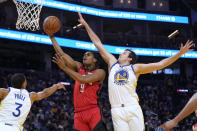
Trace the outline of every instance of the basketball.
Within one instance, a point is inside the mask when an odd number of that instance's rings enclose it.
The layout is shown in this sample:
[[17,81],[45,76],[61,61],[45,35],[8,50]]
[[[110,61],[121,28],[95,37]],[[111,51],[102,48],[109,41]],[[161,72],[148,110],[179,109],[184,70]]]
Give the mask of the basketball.
[[53,34],[59,31],[61,26],[61,23],[59,19],[55,16],[49,16],[46,18],[45,19],[43,23],[43,28],[45,32],[45,33],[49,34]]

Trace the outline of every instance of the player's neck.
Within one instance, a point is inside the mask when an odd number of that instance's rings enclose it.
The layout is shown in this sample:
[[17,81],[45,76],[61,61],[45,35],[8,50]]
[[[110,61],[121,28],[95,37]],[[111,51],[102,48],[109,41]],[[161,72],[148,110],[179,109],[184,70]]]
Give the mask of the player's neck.
[[88,72],[91,71],[95,69],[95,65],[91,64],[92,65],[85,65],[85,69],[87,73]]
[[127,61],[121,62],[119,60],[119,65],[122,66],[126,65],[130,65],[131,64]]

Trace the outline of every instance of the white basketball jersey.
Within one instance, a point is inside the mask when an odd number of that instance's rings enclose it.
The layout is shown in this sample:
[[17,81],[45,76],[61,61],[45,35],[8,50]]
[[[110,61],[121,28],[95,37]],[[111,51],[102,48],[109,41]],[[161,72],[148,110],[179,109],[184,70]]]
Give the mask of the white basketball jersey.
[[108,88],[110,104],[113,105],[125,104],[126,105],[138,104],[138,96],[136,92],[137,80],[136,76],[135,75],[134,69],[133,69],[132,65],[127,65],[121,66],[117,63],[113,64],[115,65],[112,65],[109,75],[108,82]]
[[7,123],[20,127],[22,126],[25,121],[28,114],[30,110],[31,106],[31,101],[29,96],[29,92],[25,89],[18,89],[9,87],[9,92],[7,96],[1,101],[0,110],[0,122]]

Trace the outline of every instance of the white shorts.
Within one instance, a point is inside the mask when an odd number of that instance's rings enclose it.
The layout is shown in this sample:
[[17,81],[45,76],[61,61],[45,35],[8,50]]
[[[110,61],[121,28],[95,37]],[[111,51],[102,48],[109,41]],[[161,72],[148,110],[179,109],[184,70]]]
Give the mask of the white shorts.
[[142,111],[140,105],[137,104],[135,105],[123,107],[116,107],[111,109],[112,118],[113,122],[114,130],[117,131],[144,131],[145,129],[144,124],[144,120]]
[[13,125],[2,123],[0,123],[0,130],[3,131],[20,131],[19,127]]

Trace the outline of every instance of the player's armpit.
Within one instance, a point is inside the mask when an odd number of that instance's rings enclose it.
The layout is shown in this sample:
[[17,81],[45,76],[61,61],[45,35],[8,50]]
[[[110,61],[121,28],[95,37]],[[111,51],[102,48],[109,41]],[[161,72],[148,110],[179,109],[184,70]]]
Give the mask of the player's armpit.
[[2,100],[3,99],[8,95],[9,91],[9,90],[4,88],[0,88],[0,99]]
[[116,61],[117,63],[117,59],[113,56],[115,55],[113,55],[107,51],[104,47],[101,42],[99,42],[96,44],[95,45],[99,51],[99,52],[101,56],[105,62],[106,63],[111,67]]

